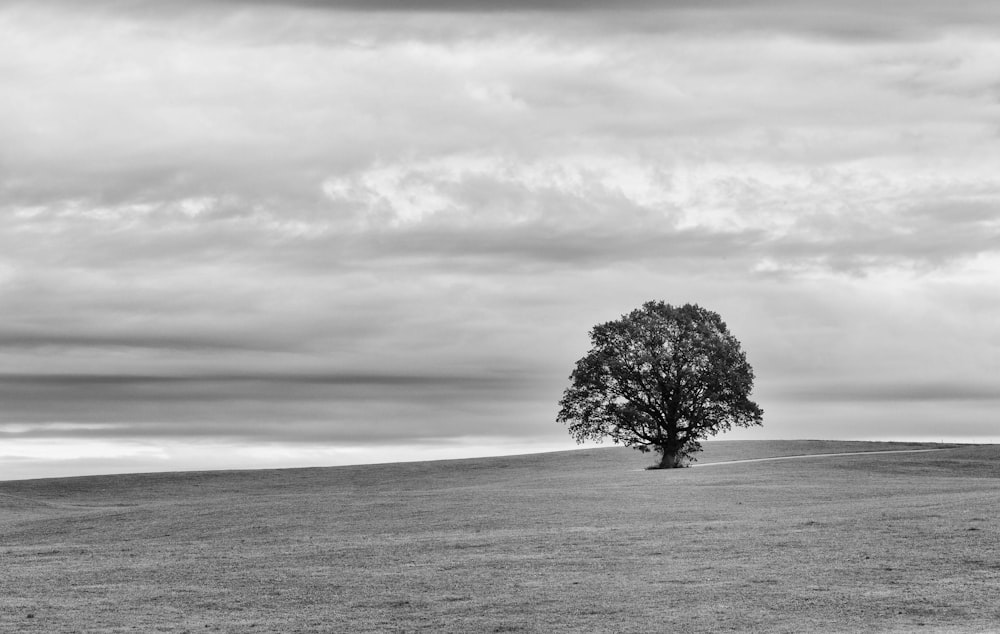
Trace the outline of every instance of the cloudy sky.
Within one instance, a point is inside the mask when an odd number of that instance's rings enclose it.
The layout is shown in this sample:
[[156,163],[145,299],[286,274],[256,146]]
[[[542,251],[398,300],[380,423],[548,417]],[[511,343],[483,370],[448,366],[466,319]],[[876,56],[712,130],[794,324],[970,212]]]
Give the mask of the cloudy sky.
[[765,427],[726,437],[1000,441],[1000,14],[995,2],[755,0],[745,1],[597,0],[0,0],[0,478],[99,472],[334,464],[540,451],[574,446],[554,414],[574,361],[588,350],[588,329],[653,299],[698,303],[720,313],[742,343],[757,374],[756,400],[765,409]]

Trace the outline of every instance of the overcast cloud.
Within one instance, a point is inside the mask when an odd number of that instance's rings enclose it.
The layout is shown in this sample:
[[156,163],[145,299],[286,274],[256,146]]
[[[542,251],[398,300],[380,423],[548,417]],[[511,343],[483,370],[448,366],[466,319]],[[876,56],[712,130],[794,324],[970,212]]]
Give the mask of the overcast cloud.
[[566,431],[553,420],[573,362],[587,351],[587,330],[650,299],[699,303],[720,313],[743,343],[755,368],[765,427],[733,437],[995,439],[1000,355],[1000,71],[1000,14],[994,3],[677,2],[634,0],[613,5],[586,1],[332,1],[96,2],[0,2],[0,470],[0,478],[34,474],[316,464],[568,447]]

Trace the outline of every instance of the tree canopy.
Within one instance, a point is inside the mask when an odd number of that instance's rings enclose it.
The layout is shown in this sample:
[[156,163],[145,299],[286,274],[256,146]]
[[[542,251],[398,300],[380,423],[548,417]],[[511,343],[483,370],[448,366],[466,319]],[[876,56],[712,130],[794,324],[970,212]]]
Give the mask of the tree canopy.
[[680,467],[701,449],[700,440],[737,427],[763,425],[763,411],[750,397],[755,376],[739,343],[718,314],[690,303],[676,308],[661,301],[650,301],[620,319],[597,325],[590,332],[592,348],[576,365],[570,377],[571,383],[562,396],[557,420],[568,425],[569,432],[577,441],[606,439],[644,451],[656,450],[660,455],[659,468]]

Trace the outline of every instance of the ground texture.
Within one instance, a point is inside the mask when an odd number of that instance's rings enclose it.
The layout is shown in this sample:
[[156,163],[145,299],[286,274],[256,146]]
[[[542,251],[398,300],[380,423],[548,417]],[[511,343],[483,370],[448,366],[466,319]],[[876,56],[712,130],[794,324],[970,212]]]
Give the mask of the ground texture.
[[0,482],[0,632],[803,632],[986,632],[1000,629],[1000,446],[963,446],[934,452],[855,455],[712,465],[720,462],[798,454],[922,448],[904,443],[708,442],[697,469],[645,471],[651,457],[616,448],[490,459],[299,470],[185,473]]

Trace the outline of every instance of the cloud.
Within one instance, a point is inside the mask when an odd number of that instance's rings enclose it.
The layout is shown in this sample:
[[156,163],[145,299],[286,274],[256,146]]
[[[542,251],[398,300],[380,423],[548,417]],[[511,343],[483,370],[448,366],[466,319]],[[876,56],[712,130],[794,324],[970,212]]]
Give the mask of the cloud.
[[950,383],[944,382],[932,383],[906,382],[890,382],[868,384],[849,384],[817,386],[809,386],[804,389],[791,389],[786,393],[787,397],[808,402],[848,402],[855,403],[878,402],[934,402],[967,401],[1000,402],[1000,390],[995,385],[979,383]]
[[[134,439],[159,437],[224,438],[231,441],[261,441],[293,443],[321,442],[347,444],[397,442],[427,442],[429,438],[461,437],[466,427],[513,415],[535,399],[528,376],[485,372],[477,376],[353,374],[256,373],[233,375],[207,374],[203,375],[11,374],[0,376],[0,389],[5,401],[2,432],[13,438],[71,437]],[[514,435],[519,425],[515,422],[499,435]]]
[[[558,16],[560,20],[581,16],[591,23],[600,20],[600,28],[605,30],[626,25],[633,30],[707,31],[711,32],[755,30],[825,36],[847,40],[908,39],[933,36],[941,31],[955,28],[982,29],[997,23],[998,12],[993,4],[984,0],[946,6],[925,0],[919,2],[892,0],[875,5],[857,0],[836,3],[789,0],[754,0],[745,2],[676,0],[623,0],[612,5],[594,0],[215,0],[208,2],[183,1],[166,4],[146,0],[107,0],[90,5],[115,13],[127,13],[137,17],[166,16],[195,12],[201,14],[214,11],[225,14],[270,11],[281,14],[300,9],[310,13],[387,14],[394,17],[429,14],[438,19],[448,15],[464,16],[485,14],[494,19],[523,14],[533,21],[540,15]],[[46,0],[45,4],[68,7],[64,0]]]
[[72,4],[53,0],[0,7],[0,209],[0,368],[9,437],[234,438],[247,442],[379,443],[560,434],[553,412],[572,362],[586,351],[586,330],[649,299],[700,303],[720,312],[746,344],[773,428],[788,435],[811,405],[884,403],[895,395],[921,405],[954,403],[961,390],[906,390],[905,386],[972,386],[995,370],[997,304],[986,293],[999,271],[996,43],[993,5],[732,2],[625,2],[611,10],[590,2],[244,2]]

